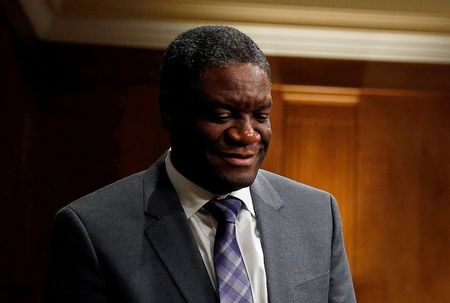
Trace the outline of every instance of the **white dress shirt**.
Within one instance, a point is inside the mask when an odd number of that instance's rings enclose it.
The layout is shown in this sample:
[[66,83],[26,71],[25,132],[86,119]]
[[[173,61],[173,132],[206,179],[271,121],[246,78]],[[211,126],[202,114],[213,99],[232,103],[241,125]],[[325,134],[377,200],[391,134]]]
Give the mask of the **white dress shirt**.
[[[176,170],[171,161],[169,152],[165,160],[166,169],[168,176],[177,193],[196,240],[207,271],[214,287],[216,290],[216,285],[215,272],[213,258],[214,244],[217,222],[206,210],[202,208],[207,202],[214,198],[226,197],[228,195],[220,196],[216,195],[193,183]],[[256,224],[256,218],[249,187],[247,187],[230,193],[229,194],[243,201],[243,205],[238,215],[236,222],[236,237],[250,281],[252,292],[254,302],[263,303],[267,303],[267,291],[266,276],[264,264],[264,258],[261,244],[259,231]]]

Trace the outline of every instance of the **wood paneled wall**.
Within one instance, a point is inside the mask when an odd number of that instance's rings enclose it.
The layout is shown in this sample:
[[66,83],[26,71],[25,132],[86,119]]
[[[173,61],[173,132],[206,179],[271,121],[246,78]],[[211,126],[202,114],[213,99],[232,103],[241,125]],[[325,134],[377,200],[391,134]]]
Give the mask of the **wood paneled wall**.
[[359,112],[359,127],[357,208],[356,225],[357,229],[356,262],[355,280],[357,284],[360,302],[450,302],[450,268],[448,264],[450,257],[450,213],[449,209],[450,193],[450,100],[448,95],[423,94],[419,92],[396,93],[388,92],[375,93],[368,91],[362,97]]
[[266,165],[291,178],[332,192],[339,200],[348,254],[352,270],[359,302],[450,302],[450,269],[446,264],[450,257],[450,213],[448,209],[450,197],[450,93],[442,91],[438,92],[412,90],[372,89],[347,89],[328,87],[314,87],[274,85],[275,111],[274,120],[277,138],[276,156],[269,155]]
[[[353,259],[354,228],[350,226],[354,217],[355,201],[355,194],[357,122],[357,108],[359,100],[359,91],[355,89],[283,85],[273,85],[275,110],[282,112],[273,118],[274,128],[280,127],[281,131],[276,134],[279,138],[278,147],[279,159],[278,163],[271,166],[278,165],[277,172],[288,177],[319,188],[325,189],[332,193],[340,201],[344,201],[339,205],[348,249],[349,259]],[[277,107],[282,107],[281,111]]]

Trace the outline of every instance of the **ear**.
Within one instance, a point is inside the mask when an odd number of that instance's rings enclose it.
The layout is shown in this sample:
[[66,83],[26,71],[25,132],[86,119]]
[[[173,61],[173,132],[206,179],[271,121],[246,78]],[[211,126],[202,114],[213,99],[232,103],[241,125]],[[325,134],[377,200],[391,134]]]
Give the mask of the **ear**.
[[168,97],[164,94],[160,93],[158,97],[158,102],[162,127],[166,129],[166,130],[170,130],[172,122],[171,113]]
[[172,125],[172,120],[171,118],[166,112],[160,111],[160,115],[161,119],[162,127],[167,130],[170,130]]

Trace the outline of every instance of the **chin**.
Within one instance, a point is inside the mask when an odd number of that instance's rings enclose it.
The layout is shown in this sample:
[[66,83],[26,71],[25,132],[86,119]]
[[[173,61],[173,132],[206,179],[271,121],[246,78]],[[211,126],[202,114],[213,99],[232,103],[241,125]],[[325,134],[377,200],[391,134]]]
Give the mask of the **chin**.
[[203,186],[214,193],[219,194],[225,194],[249,186],[254,182],[263,158],[261,157],[251,165],[247,166],[240,166],[231,164],[219,157],[210,157],[207,157],[206,164],[201,166],[203,170],[198,167],[196,171],[198,176],[200,171],[204,171],[201,177],[197,177],[203,181]]
[[255,180],[257,171],[249,174],[244,174],[228,175],[223,177],[222,180],[221,185],[227,185],[223,187],[227,187],[226,193],[227,192],[238,190],[242,188],[250,186],[254,181]]

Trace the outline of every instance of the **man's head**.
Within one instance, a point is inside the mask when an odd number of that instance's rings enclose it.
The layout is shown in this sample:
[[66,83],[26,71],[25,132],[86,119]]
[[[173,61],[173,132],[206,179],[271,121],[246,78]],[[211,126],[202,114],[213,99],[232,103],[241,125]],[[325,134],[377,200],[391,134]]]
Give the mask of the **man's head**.
[[162,66],[160,90],[160,107],[164,124],[169,131],[172,148],[172,160],[176,168],[185,176],[204,188],[219,194],[224,193],[250,185],[254,180],[267,151],[271,135],[269,116],[272,102],[271,97],[270,69],[266,57],[254,42],[246,35],[233,28],[221,26],[206,26],[192,29],[180,35],[168,46]]

